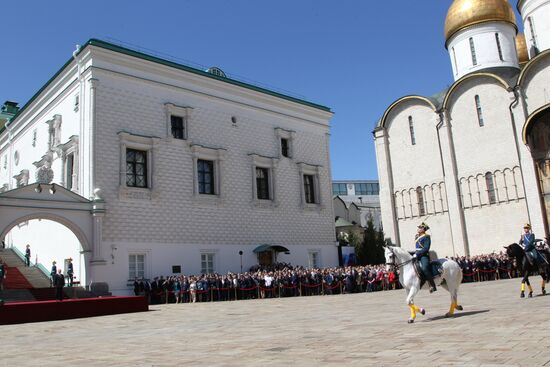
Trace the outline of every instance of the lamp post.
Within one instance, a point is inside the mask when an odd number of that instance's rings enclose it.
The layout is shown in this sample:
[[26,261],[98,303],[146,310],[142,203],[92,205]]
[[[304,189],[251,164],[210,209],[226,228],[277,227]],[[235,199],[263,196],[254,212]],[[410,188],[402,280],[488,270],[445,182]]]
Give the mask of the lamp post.
[[242,273],[243,268],[242,259],[243,251],[241,250],[238,252],[240,256],[240,272]]

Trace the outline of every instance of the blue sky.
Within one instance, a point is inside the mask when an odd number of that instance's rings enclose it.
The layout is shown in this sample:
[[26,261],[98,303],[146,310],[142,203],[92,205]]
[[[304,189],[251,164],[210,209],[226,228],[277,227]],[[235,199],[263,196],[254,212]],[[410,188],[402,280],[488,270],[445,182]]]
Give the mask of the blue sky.
[[377,173],[372,130],[387,106],[399,97],[410,94],[433,95],[452,83],[452,72],[443,37],[444,19],[452,0],[279,0],[275,1],[249,0],[108,1],[96,0],[92,2],[19,0],[5,7],[2,25],[4,35],[2,44],[0,100],[15,100],[22,105],[69,59],[76,44],[82,44],[90,38],[99,38],[109,41],[118,40],[187,61],[190,66],[217,66],[231,75],[330,107],[335,112],[331,130],[331,149],[333,179],[377,179]]

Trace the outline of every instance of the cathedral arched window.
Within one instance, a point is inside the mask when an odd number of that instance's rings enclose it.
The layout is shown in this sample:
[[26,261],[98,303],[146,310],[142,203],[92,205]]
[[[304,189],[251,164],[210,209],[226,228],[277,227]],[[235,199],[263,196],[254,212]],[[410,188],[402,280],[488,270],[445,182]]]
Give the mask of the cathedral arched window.
[[469,39],[470,48],[471,52],[472,62],[474,66],[477,65],[477,59],[475,47],[473,38],[471,36]]
[[500,61],[504,61],[503,58],[502,48],[501,46],[500,37],[498,33],[495,33],[495,37],[498,51]]
[[424,216],[426,213],[424,201],[424,195],[423,191],[421,187],[417,187],[416,190],[417,199],[419,214],[419,216]]
[[408,117],[409,123],[409,128],[410,132],[411,144],[414,145],[416,144],[415,136],[414,127],[412,116],[410,116]]
[[497,200],[496,199],[496,192],[494,182],[494,176],[491,172],[487,172],[485,175],[486,186],[487,188],[488,200],[490,204],[495,204]]
[[484,126],[483,112],[482,109],[479,95],[475,95],[475,102],[478,119],[479,126],[482,127]]

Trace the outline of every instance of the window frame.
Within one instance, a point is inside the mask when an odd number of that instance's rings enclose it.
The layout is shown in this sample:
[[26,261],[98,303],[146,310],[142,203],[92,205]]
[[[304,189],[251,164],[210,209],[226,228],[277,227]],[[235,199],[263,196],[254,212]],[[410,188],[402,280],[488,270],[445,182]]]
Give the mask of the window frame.
[[476,108],[476,111],[478,119],[478,123],[479,127],[484,127],[485,125],[484,121],[483,112],[481,104],[479,95],[475,95],[474,99]]
[[[79,173],[79,138],[76,134],[70,137],[68,142],[57,147],[61,153],[62,163],[62,178],[61,185],[71,191],[79,193],[78,183]],[[68,165],[70,156],[74,157],[73,158],[73,162],[72,173],[69,178],[69,169]]]
[[[308,264],[309,268],[317,268],[317,269],[321,268],[322,264],[321,257],[321,253],[320,249],[311,249],[309,250],[308,251]],[[316,257],[316,266],[314,266],[312,259],[313,255],[314,256]]]
[[[348,195],[347,186],[347,184],[345,183],[332,183],[332,190],[333,196],[339,196]],[[345,191],[344,189],[344,193],[341,193],[340,187],[336,193],[334,189],[335,185],[337,185],[341,187],[343,184]]]
[[416,145],[416,140],[414,126],[414,122],[412,116],[410,116],[412,115],[408,116],[409,128],[409,130],[411,142],[412,145]]
[[[301,208],[304,210],[320,210],[324,208],[322,195],[320,189],[320,167],[322,166],[308,164],[302,162],[298,163],[300,179]],[[304,175],[313,176],[314,200],[313,204],[306,201],[305,184]]]
[[[196,144],[192,144],[191,148],[193,167],[193,195],[195,199],[206,203],[211,202],[218,203],[223,197],[224,192],[223,187],[223,161],[225,160],[226,150],[222,148],[211,148]],[[213,172],[214,178],[213,187],[214,193],[210,194],[200,193],[199,187],[198,166],[198,160],[213,161]]]
[[[127,199],[150,200],[156,198],[155,171],[156,167],[155,162],[156,153],[160,139],[155,137],[148,137],[136,135],[126,132],[118,132],[120,143],[120,150],[119,199]],[[146,164],[147,170],[146,175],[147,188],[139,187],[127,186],[126,181],[126,153],[127,149],[132,149],[146,152]]]
[[427,214],[425,202],[424,191],[422,187],[419,186],[415,189],[416,193],[418,212],[419,216],[424,216]]
[[[276,139],[277,139],[279,159],[285,158],[292,159],[294,158],[294,142],[296,131],[288,130],[278,127],[275,130]],[[288,156],[283,155],[282,139],[286,140],[288,144]]]
[[473,37],[470,37],[469,40],[470,50],[472,62],[473,67],[478,65],[477,59],[477,56],[475,47],[475,43]]
[[484,176],[487,193],[488,205],[497,204],[498,201],[497,196],[497,190],[495,184],[495,178],[494,174],[490,172],[486,172]]
[[[179,106],[172,103],[165,103],[166,123],[167,130],[166,131],[166,137],[168,141],[183,141],[188,140],[189,136],[189,130],[188,132],[189,122],[190,116],[193,109],[192,107]],[[172,116],[182,118],[182,125],[183,131],[182,138],[177,138],[173,136],[172,129]]]
[[[218,251],[214,250],[201,250],[200,253],[200,268],[201,274],[208,274],[215,273],[217,268],[217,257],[216,255]],[[211,271],[210,272],[204,271],[209,269],[203,269],[203,256],[207,257],[211,255],[211,261],[206,261],[211,263],[212,267]]]
[[[277,180],[276,169],[280,160],[273,157],[268,157],[257,154],[250,154],[251,162],[252,184],[252,205],[259,207],[275,207],[279,205],[276,186]],[[267,179],[269,199],[261,199],[258,197],[257,176],[257,168],[267,169],[268,173],[268,177]]]
[[[132,252],[128,253],[128,273],[129,275],[128,280],[131,281],[135,279],[136,277],[140,279],[147,279],[146,274],[146,253]],[[143,260],[142,265],[143,263],[142,275],[140,276],[138,272],[138,261],[137,261],[139,256],[143,257]],[[134,255],[135,259],[134,264],[135,265],[135,269],[134,274],[131,273],[131,269],[132,263],[131,259]]]

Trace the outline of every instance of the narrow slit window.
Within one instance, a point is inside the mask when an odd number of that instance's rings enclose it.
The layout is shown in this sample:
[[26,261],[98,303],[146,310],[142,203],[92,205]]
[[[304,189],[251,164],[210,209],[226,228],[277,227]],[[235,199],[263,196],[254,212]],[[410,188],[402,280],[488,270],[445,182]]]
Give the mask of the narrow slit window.
[[457,63],[456,54],[454,47],[452,49],[453,60],[455,68],[455,74],[458,74],[458,67]]
[[502,48],[501,46],[500,37],[498,33],[495,33],[495,37],[498,51],[500,61],[504,61],[503,56]]
[[485,175],[486,186],[487,188],[488,200],[490,204],[495,204],[497,200],[496,199],[496,192],[494,184],[494,177],[492,173],[488,172]]
[[409,128],[410,132],[411,144],[414,145],[416,144],[415,133],[414,129],[414,125],[413,121],[412,116],[409,116],[408,121],[409,119]]
[[421,187],[417,187],[416,190],[417,199],[419,214],[419,216],[423,216],[426,214],[424,202],[424,198],[423,191]]
[[477,65],[477,58],[476,53],[475,46],[473,38],[469,38],[470,48],[471,51],[472,63],[474,66]]
[[533,47],[535,48],[535,52],[538,53],[538,48],[535,33],[535,29],[534,22],[532,18],[533,17],[528,17],[527,20],[529,27],[530,34]]
[[482,109],[480,101],[479,95],[476,95],[475,98],[475,102],[478,119],[479,126],[482,127],[484,126],[484,122]]

